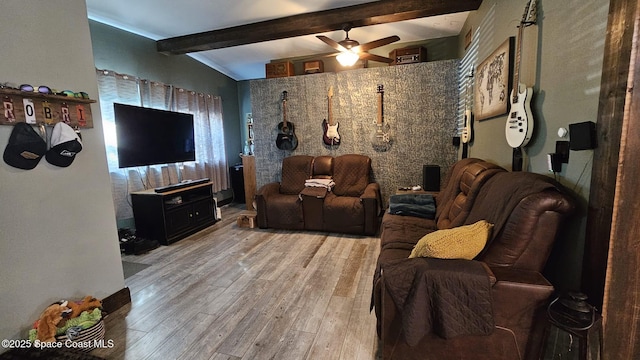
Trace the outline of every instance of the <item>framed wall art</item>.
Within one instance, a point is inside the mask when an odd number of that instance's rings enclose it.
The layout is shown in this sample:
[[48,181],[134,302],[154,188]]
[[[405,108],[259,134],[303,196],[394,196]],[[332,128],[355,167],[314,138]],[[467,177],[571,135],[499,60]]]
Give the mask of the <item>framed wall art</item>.
[[513,59],[514,37],[510,37],[504,42],[478,66],[475,74],[474,99],[473,109],[476,120],[483,120],[506,114],[508,111],[509,101],[513,71],[512,67]]

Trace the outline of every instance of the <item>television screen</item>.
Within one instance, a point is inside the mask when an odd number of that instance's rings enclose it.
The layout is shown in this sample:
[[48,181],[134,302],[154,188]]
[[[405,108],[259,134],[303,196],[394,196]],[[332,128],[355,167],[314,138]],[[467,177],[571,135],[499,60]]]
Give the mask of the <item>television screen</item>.
[[114,103],[116,133],[119,168],[159,164],[168,164],[195,160],[194,125],[192,114],[175,112]]

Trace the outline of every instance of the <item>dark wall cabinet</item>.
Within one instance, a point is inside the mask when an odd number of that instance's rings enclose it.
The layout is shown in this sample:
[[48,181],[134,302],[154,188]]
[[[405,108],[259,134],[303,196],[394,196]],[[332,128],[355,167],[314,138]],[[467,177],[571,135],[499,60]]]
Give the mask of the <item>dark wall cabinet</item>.
[[153,239],[164,245],[170,244],[214,224],[216,220],[215,215],[216,211],[212,190],[211,182],[190,187],[157,194],[153,189],[131,193],[137,236]]

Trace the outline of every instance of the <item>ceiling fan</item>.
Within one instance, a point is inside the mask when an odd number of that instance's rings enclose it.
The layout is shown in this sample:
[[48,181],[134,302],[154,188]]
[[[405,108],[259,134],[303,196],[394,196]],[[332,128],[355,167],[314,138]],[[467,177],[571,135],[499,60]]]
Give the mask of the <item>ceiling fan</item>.
[[349,32],[352,28],[352,24],[346,24],[341,28],[346,34],[345,39],[338,42],[323,35],[319,35],[316,37],[324,42],[338,51],[337,56],[337,60],[344,66],[352,66],[359,59],[365,59],[379,62],[392,63],[394,59],[373,54],[368,53],[369,50],[401,40],[397,35],[387,37],[363,44],[359,44],[359,42],[349,38]]

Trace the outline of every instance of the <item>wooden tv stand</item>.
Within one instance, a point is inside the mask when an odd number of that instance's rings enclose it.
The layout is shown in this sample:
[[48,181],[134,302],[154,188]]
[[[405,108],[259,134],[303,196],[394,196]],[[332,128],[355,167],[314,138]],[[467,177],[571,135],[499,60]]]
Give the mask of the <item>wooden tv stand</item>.
[[157,240],[160,244],[168,245],[216,223],[216,211],[211,182],[207,182],[184,188],[158,193],[151,189],[131,193],[132,204],[137,236]]

